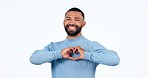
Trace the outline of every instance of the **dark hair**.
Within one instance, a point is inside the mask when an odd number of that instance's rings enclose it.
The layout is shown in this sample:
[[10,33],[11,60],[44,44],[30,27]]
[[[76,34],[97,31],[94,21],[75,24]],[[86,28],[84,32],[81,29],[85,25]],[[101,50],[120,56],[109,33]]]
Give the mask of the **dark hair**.
[[85,15],[84,14],[79,8],[73,7],[74,8],[70,8],[65,14],[66,16],[67,12],[72,11],[76,11],[81,13],[83,17],[83,19],[85,19]]

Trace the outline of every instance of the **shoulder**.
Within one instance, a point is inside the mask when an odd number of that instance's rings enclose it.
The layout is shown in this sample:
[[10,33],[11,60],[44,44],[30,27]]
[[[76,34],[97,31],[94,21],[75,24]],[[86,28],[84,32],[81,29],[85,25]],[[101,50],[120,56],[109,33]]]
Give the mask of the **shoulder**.
[[82,41],[83,44],[81,45],[85,46],[85,49],[88,49],[90,51],[95,51],[100,49],[104,49],[104,48],[99,42],[90,40],[88,39],[86,39]]
[[91,43],[91,47],[94,49],[104,49],[106,48],[99,43],[100,42],[92,41]]
[[48,45],[54,46],[55,45],[59,45],[64,43],[64,40],[61,41],[54,42],[50,42]]
[[104,49],[104,48],[99,42],[90,40],[88,39],[86,39],[87,43],[86,41],[87,45],[88,46],[92,49]]
[[63,41],[59,41],[55,42],[53,41],[49,43],[47,43],[49,44],[44,47],[50,49],[52,48],[56,48],[55,47],[60,45],[63,44],[64,40]]
[[91,45],[99,45],[101,44],[96,41],[93,41],[89,39],[85,38],[83,41]]

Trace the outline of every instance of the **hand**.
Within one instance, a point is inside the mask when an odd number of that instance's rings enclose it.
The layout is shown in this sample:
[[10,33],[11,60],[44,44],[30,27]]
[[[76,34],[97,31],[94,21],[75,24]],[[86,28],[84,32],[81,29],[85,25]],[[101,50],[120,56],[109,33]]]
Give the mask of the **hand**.
[[84,59],[84,52],[86,51],[79,46],[76,46],[75,49],[74,53],[75,53],[79,52],[80,54],[81,55],[73,59],[75,60],[79,60]]
[[76,58],[71,57],[71,54],[75,52],[76,49],[73,47],[70,47],[63,49],[61,52],[62,57],[67,59],[74,60]]

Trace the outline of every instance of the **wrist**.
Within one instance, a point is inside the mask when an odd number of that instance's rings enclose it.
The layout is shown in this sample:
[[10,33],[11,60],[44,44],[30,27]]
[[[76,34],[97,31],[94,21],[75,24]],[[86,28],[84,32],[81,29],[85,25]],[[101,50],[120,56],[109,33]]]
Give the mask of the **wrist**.
[[84,59],[89,59],[91,54],[91,52],[85,52],[84,55]]

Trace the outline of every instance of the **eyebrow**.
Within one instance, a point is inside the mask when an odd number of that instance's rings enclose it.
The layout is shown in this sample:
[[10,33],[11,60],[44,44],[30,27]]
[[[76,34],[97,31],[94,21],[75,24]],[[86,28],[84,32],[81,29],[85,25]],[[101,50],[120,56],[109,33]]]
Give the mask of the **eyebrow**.
[[70,16],[66,16],[65,18],[72,18]]
[[[70,16],[66,16],[65,18],[72,18]],[[81,19],[78,17],[73,17],[76,19]]]
[[79,17],[75,17],[73,18],[80,19]]

